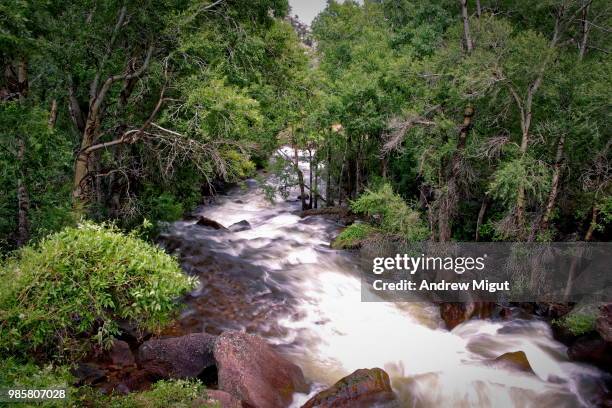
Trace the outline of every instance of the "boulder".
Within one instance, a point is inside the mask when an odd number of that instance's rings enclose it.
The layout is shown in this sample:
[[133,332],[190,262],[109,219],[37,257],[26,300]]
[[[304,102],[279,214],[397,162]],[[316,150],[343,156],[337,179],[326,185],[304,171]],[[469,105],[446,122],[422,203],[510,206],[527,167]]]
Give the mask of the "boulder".
[[521,371],[530,373],[534,374],[534,372],[525,353],[522,351],[517,351],[513,352],[509,352],[505,353],[494,359],[494,362],[497,364]]
[[233,232],[238,232],[251,229],[251,226],[249,222],[245,220],[243,220],[229,226],[228,229]]
[[72,374],[76,377],[76,385],[80,386],[87,385],[91,385],[99,383],[107,379],[106,372],[93,364],[85,363],[79,363],[76,368],[72,370]]
[[612,373],[612,344],[607,342],[596,333],[594,334],[590,334],[579,337],[568,349],[568,356],[571,360],[589,363],[597,366]]
[[391,388],[388,374],[383,370],[379,368],[371,369],[360,369],[345,377],[340,380],[331,387],[318,393],[304,404],[301,408],[367,408],[375,406],[387,406],[396,403],[396,397]]
[[216,230],[226,230],[226,228],[218,222],[203,216],[200,216],[196,224],[200,226],[203,226],[212,228]]
[[308,388],[300,368],[286,359],[268,345],[264,340],[257,336],[235,331],[226,331],[219,336],[214,348],[214,357],[217,363],[219,389],[228,392],[246,403],[256,407],[275,408],[285,408],[291,403],[294,392],[306,392]]
[[469,302],[445,302],[440,304],[440,314],[448,329],[451,330],[458,325],[474,317],[483,319],[486,318],[490,318],[493,312],[495,305],[493,302]]
[[612,304],[607,304],[600,307],[600,313],[596,321],[596,329],[603,339],[608,342],[612,342]]
[[200,407],[204,406],[206,407],[216,403],[218,404],[220,408],[243,408],[242,402],[234,397],[230,394],[224,391],[216,390],[206,390],[206,397],[196,400],[194,407]]
[[213,348],[217,337],[204,333],[196,333],[178,337],[149,340],[143,343],[138,351],[138,358],[140,365],[144,368],[149,368],[157,370],[161,369],[166,371],[164,377],[178,379],[198,377],[206,368],[216,365],[213,355]]
[[122,367],[134,365],[135,364],[135,360],[130,348],[127,342],[120,340],[114,339],[112,347],[108,353],[108,357],[110,361],[113,365]]

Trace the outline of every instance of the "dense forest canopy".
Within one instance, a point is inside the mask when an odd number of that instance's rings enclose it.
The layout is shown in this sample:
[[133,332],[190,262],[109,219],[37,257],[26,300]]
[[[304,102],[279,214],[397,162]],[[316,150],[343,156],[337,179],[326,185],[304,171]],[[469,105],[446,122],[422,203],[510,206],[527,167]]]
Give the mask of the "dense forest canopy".
[[306,181],[291,156],[271,169],[283,174],[287,184],[300,184],[304,207],[346,205],[364,194],[400,195],[404,205],[398,212],[419,230],[426,223],[429,233],[414,236],[436,240],[599,240],[608,235],[612,208],[610,185],[609,80],[610,76],[609,5],[600,0],[495,1],[395,0],[330,2],[308,29],[289,15],[289,6],[285,0],[227,1],[166,0],[129,2],[6,1],[0,7],[3,24],[0,34],[3,73],[0,83],[1,162],[0,245],[4,253],[86,217],[97,221],[112,220],[123,228],[132,228],[147,218],[155,223],[177,219],[215,191],[221,181],[233,183],[255,175],[275,149],[283,144],[308,152],[313,172]]

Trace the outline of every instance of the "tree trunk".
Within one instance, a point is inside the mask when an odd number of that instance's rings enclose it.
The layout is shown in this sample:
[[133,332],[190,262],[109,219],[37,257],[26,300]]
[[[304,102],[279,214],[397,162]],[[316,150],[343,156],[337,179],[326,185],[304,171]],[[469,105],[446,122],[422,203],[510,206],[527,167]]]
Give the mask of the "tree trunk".
[[597,218],[599,213],[599,209],[598,209],[596,204],[593,204],[591,212],[591,218],[589,226],[584,238],[584,241],[588,241],[587,242],[592,240],[593,234],[597,225]]
[[475,241],[478,242],[480,237],[480,227],[482,226],[487,209],[490,202],[490,198],[488,194],[486,194],[482,202],[479,212],[477,220],[475,237]]
[[464,35],[467,51],[469,53],[471,53],[473,49],[473,45],[471,36],[470,31],[469,19],[469,15],[467,7],[467,0],[459,0],[461,5],[462,16],[464,29]]
[[29,222],[28,218],[30,206],[29,194],[25,182],[24,160],[25,152],[25,144],[23,140],[19,140],[19,143],[17,159],[19,163],[19,177],[17,181],[18,222],[16,242],[17,246],[20,247],[26,244],[29,239]]
[[464,112],[464,118],[457,141],[457,148],[451,161],[451,167],[450,176],[447,183],[447,190],[443,193],[438,206],[439,211],[438,224],[439,242],[446,242],[450,240],[452,235],[452,229],[451,227],[452,219],[455,213],[460,194],[458,182],[461,172],[461,160],[467,141],[468,134],[472,124],[472,120],[474,115],[474,110],[472,106],[467,106]]
[[530,242],[534,241],[538,232],[547,230],[552,213],[555,206],[557,195],[558,197],[559,183],[561,174],[563,154],[565,139],[565,135],[561,134],[558,142],[554,166],[551,188],[545,209],[540,221],[534,224],[528,240]]
[[75,126],[80,133],[83,133],[85,129],[85,125],[84,118],[80,105],[76,96],[74,87],[71,83],[68,88],[68,106],[70,115],[73,122]]
[[307,207],[305,195],[305,186],[303,173],[299,167],[299,155],[298,151],[297,146],[294,145],[294,168],[298,177],[298,181],[300,190],[300,197],[302,206],[302,210],[308,209]]
[[334,205],[333,201],[331,183],[331,144],[328,140],[327,150],[326,165],[326,206],[332,206]]
[[314,186],[313,185],[313,177],[314,173],[313,158],[312,151],[309,147],[308,149],[309,159],[309,191],[310,189],[308,208],[313,208],[313,202],[314,198],[313,197],[315,190]]
[[29,90],[28,76],[27,69],[27,64],[26,60],[22,56],[19,60],[17,64],[17,72],[19,100],[23,102],[26,98]]
[[57,118],[58,108],[57,100],[53,98],[51,105],[50,113],[48,123],[48,127],[52,130],[55,126]]
[[481,3],[480,0],[476,0],[477,13],[476,11],[477,17],[481,18],[480,17],[482,13]]
[[581,39],[579,47],[579,56],[581,60],[583,59],[586,54],[588,48],[587,43],[588,45],[588,37],[590,30],[590,24],[588,20],[588,13],[591,2],[592,1],[588,1],[584,6],[582,13]]

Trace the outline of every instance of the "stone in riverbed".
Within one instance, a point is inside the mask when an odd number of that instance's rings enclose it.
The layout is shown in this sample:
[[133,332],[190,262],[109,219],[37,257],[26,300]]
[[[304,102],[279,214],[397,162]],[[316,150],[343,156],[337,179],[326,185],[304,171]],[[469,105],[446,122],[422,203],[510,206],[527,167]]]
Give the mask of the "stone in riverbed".
[[243,220],[229,226],[228,229],[233,232],[238,232],[247,230],[251,229],[251,226],[249,222],[245,220]]
[[440,314],[448,329],[451,330],[460,324],[474,317],[480,318],[481,319],[490,318],[493,312],[495,305],[493,302],[469,302],[445,302],[440,304]]
[[262,339],[255,335],[234,331],[226,331],[219,336],[214,348],[214,357],[217,364],[219,389],[228,393],[255,407],[270,408],[285,408],[291,403],[294,392],[306,392],[308,388],[300,368],[286,359],[273,349]]
[[215,361],[213,355],[213,348],[217,337],[204,333],[196,333],[178,337],[149,340],[143,343],[138,351],[138,361],[143,368],[153,367],[157,370],[162,369],[166,371],[165,377],[178,379],[189,378],[195,378],[207,368],[215,365]]
[[534,372],[525,353],[522,351],[516,351],[514,352],[509,352],[505,353],[494,359],[495,363],[525,372],[529,373],[534,374]]
[[360,369],[345,377],[340,380],[331,387],[317,394],[304,404],[301,408],[369,408],[375,406],[397,406],[396,396],[391,389],[389,377],[385,371],[379,368],[374,368],[370,369]]
[[206,217],[201,216],[198,220],[196,224],[200,226],[203,226],[212,228],[216,230],[225,230],[228,228],[226,228],[221,224],[216,221],[213,220]]
[[93,364],[85,363],[79,363],[77,367],[73,371],[72,369],[72,374],[77,378],[76,385],[82,386],[83,385],[91,385],[99,383],[106,379],[106,372]]

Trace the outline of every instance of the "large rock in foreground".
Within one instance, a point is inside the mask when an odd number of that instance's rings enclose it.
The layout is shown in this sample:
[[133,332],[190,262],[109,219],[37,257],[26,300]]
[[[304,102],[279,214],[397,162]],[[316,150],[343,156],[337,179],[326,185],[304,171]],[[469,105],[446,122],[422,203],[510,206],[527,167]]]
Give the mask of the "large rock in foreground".
[[227,331],[220,335],[214,347],[214,357],[217,363],[219,389],[229,393],[248,404],[255,407],[268,408],[285,408],[291,403],[294,392],[306,392],[308,388],[301,370],[298,366],[290,362],[275,351],[262,339],[254,335],[233,331]]
[[534,372],[528,359],[526,355],[523,351],[514,351],[505,353],[494,359],[494,362],[500,365],[504,366],[521,371],[529,373],[534,374]]
[[345,377],[340,380],[331,387],[317,394],[303,405],[302,408],[369,408],[375,406],[396,406],[396,397],[391,388],[388,374],[383,370],[379,368],[371,369],[360,369]]
[[180,379],[197,377],[207,368],[215,365],[215,361],[213,355],[213,348],[217,337],[204,333],[197,333],[183,336],[163,339],[154,339],[144,342],[139,349],[138,354],[138,359],[141,366],[146,367],[154,367],[158,370],[165,370],[168,378]]

